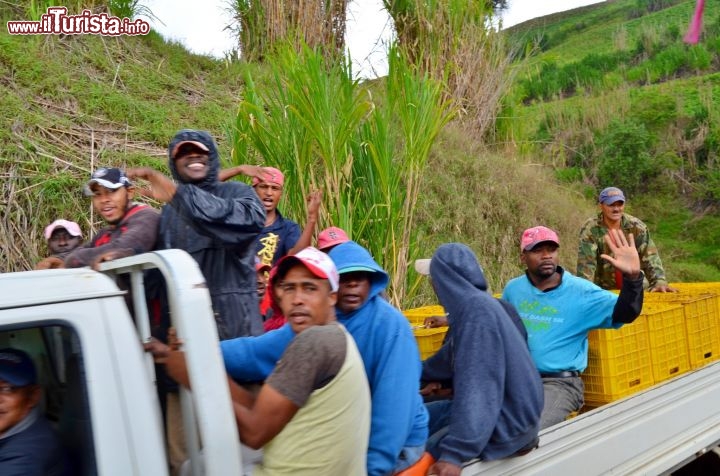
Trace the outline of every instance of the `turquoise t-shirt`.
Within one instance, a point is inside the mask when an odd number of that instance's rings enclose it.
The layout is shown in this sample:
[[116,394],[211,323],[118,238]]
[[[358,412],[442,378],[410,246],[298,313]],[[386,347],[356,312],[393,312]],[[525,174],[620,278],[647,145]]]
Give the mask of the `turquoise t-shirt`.
[[536,288],[525,275],[513,279],[505,286],[502,298],[513,304],[519,313],[528,332],[528,343],[531,355],[540,373],[570,370],[584,371],[587,366],[588,352],[588,332],[593,329],[604,328],[621,328],[621,323],[613,324],[612,315],[618,295],[602,289],[590,281],[577,277],[563,270],[561,284],[554,289],[544,292]]

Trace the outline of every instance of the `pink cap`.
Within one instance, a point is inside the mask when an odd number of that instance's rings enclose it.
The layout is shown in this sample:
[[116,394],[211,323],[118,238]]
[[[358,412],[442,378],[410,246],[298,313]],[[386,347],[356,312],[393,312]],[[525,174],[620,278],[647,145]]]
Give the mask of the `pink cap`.
[[528,229],[523,232],[521,240],[521,251],[528,251],[534,248],[538,244],[542,242],[552,242],[559,246],[559,239],[557,234],[552,230],[543,226],[538,226]]
[[284,184],[284,175],[279,169],[272,167],[264,167],[265,171],[264,175],[263,180],[256,177],[252,177],[252,185],[253,187],[262,182],[276,183],[281,186],[285,185]]
[[336,266],[330,257],[325,253],[313,247],[308,247],[303,249],[294,255],[286,255],[279,261],[273,269],[276,273],[271,272],[271,280],[274,280],[277,274],[282,268],[282,263],[290,263],[293,261],[299,261],[313,274],[318,278],[327,279],[329,281],[332,291],[337,291],[339,286],[339,275]]
[[350,241],[350,240],[346,232],[342,229],[338,227],[329,227],[322,231],[321,232],[318,237],[318,249],[323,250],[336,245]]
[[81,237],[82,233],[80,228],[78,224],[74,222],[62,219],[58,219],[53,222],[45,228],[44,233],[45,239],[49,240],[54,230],[58,228],[63,228],[71,235],[77,237]]

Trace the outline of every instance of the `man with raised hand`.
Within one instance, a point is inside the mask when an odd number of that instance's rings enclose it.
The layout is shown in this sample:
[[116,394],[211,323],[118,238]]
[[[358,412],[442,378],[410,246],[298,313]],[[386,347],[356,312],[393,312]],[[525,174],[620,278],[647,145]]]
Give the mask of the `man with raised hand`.
[[127,170],[129,177],[149,181],[149,188],[143,193],[165,204],[162,209],[158,239],[158,249],[180,248],[188,252],[197,262],[206,281],[211,298],[220,340],[241,336],[258,335],[263,332],[257,299],[254,242],[263,225],[265,218],[264,210],[257,196],[248,185],[237,182],[224,183],[218,180],[219,160],[216,143],[206,131],[182,130],[173,137],[168,148],[168,166],[176,183],[156,170],[148,168],[135,168]]
[[[178,248],[186,251],[194,258],[203,274],[211,299],[219,340],[242,336],[259,335],[263,333],[256,288],[254,241],[265,220],[264,210],[257,196],[248,185],[237,182],[224,183],[218,180],[220,164],[217,147],[209,132],[185,129],[177,132],[168,145],[168,165],[175,182],[161,173],[151,168],[128,169],[128,175],[132,178],[147,180],[149,187],[141,192],[165,204],[162,208],[158,238],[158,249]],[[186,456],[178,395],[171,388],[167,396],[168,447],[172,474],[176,475]],[[157,291],[162,313],[155,319],[160,322],[159,329],[153,334],[162,338],[169,325],[169,312],[163,286],[156,284],[162,280],[156,272],[149,280]]]
[[543,226],[537,226],[523,231],[520,244],[521,261],[526,267],[525,275],[510,280],[503,292],[503,298],[513,304],[518,311],[528,332],[528,344],[531,355],[543,381],[545,403],[542,414],[541,429],[565,420],[570,413],[580,410],[584,402],[584,387],[580,375],[588,365],[588,332],[593,329],[619,328],[624,324],[633,322],[641,312],[643,301],[643,276],[632,233],[626,237],[622,230],[610,230],[604,241],[611,254],[602,254],[601,258],[607,261],[623,275],[623,285],[619,295],[606,291],[589,281],[573,275],[558,265],[559,237],[553,230]]
[[622,230],[626,236],[632,235],[641,260],[641,268],[648,282],[648,292],[676,292],[677,290],[669,286],[658,250],[650,235],[647,225],[637,218],[624,212],[626,199],[623,191],[615,187],[607,187],[600,192],[599,201],[600,213],[595,217],[588,219],[582,227],[580,232],[577,265],[577,275],[593,282],[604,289],[622,289],[622,274],[609,263],[601,258],[601,254],[609,254],[610,250],[603,240],[610,230]]
[[310,245],[319,217],[319,208],[321,204],[322,195],[321,191],[312,191],[307,198],[307,215],[304,227],[301,231],[300,225],[294,221],[284,217],[277,208],[282,196],[285,184],[285,177],[281,170],[274,167],[263,167],[247,165],[241,165],[222,170],[219,178],[224,181],[236,175],[240,174],[252,177],[252,186],[263,204],[266,215],[264,226],[256,240],[256,251],[263,264],[272,265],[284,256],[292,254]]

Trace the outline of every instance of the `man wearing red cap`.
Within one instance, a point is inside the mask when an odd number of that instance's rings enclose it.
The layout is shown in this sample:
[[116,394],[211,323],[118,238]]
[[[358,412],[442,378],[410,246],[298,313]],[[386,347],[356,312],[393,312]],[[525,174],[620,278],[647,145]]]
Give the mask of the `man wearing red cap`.
[[512,279],[503,290],[503,298],[513,304],[521,316],[528,333],[528,344],[531,355],[542,378],[545,401],[540,424],[542,429],[563,421],[571,413],[582,408],[584,389],[580,374],[587,367],[588,353],[587,335],[590,330],[601,328],[618,328],[635,320],[641,311],[643,300],[643,275],[640,269],[640,261],[632,234],[627,237],[619,230],[610,230],[604,240],[611,254],[602,254],[601,258],[612,264],[623,276],[623,286],[618,296],[564,270],[558,263],[559,237],[553,230],[543,226],[537,226],[524,231],[521,240],[521,261],[526,267],[525,275]]
[[[366,475],[366,450],[370,428],[370,393],[362,360],[352,337],[336,319],[335,312],[339,282],[338,271],[329,256],[314,248],[306,248],[292,256],[287,256],[279,261],[271,281],[280,308],[286,317],[294,335],[256,397],[228,378],[241,442],[253,448],[263,448],[263,461],[252,470],[254,475],[290,474],[301,476],[357,476]],[[146,350],[153,352],[157,362],[166,364],[169,374],[183,385],[189,385],[183,354],[157,342],[146,345]]]
[[334,226],[325,229],[318,235],[318,249],[324,252],[328,253],[337,245],[350,241],[350,240],[347,234],[343,229]]
[[277,208],[279,202],[282,197],[285,177],[279,169],[272,167],[259,167],[247,165],[241,165],[221,171],[220,180],[227,180],[236,175],[240,174],[252,177],[252,186],[263,204],[266,215],[264,227],[256,239],[256,251],[261,261],[265,264],[272,265],[285,255],[293,254],[299,250],[309,246],[317,224],[322,195],[320,191],[312,191],[307,199],[307,214],[305,227],[302,231],[297,223],[284,217]]

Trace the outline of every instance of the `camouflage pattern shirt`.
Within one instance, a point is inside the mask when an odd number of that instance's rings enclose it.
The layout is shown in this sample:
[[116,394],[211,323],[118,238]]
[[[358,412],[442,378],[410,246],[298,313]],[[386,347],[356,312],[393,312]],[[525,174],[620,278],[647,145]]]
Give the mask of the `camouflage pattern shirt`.
[[[610,250],[604,242],[604,237],[607,233],[608,229],[603,222],[602,212],[598,216],[587,220],[580,231],[577,267],[577,275],[593,282],[604,289],[617,289],[615,274],[615,269],[612,264],[600,258],[601,253],[611,255]],[[659,285],[668,285],[667,280],[657,248],[651,238],[647,226],[639,219],[624,212],[621,221],[621,227],[626,235],[633,234],[641,262],[641,268],[647,278],[650,288]]]

